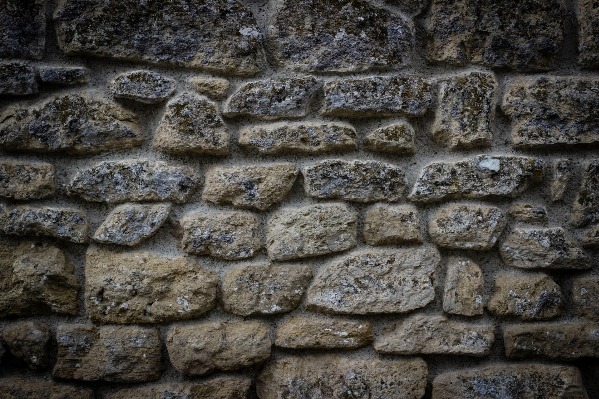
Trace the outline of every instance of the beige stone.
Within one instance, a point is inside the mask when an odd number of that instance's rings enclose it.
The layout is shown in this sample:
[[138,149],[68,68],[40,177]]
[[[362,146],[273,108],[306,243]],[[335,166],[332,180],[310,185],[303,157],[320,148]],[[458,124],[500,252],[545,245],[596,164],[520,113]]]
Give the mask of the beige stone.
[[449,257],[447,264],[447,272],[445,280],[445,285],[443,297],[443,309],[446,313],[467,316],[474,316],[483,314],[484,275],[479,266],[470,259],[461,257]]
[[599,10],[596,2],[589,0],[581,0],[576,3],[576,12],[578,27],[578,40],[579,62],[582,65],[588,67],[595,67],[599,66],[599,46],[597,43],[599,39],[599,30],[598,26],[599,18]]
[[574,172],[574,165],[572,159],[561,159],[554,162],[553,167],[553,177],[550,188],[550,192],[551,200],[554,202],[560,201],[563,197],[572,179]]
[[276,331],[275,340],[275,345],[282,348],[301,349],[355,349],[368,345],[373,341],[374,337],[372,326],[368,321],[357,321],[345,319],[329,318],[318,318],[305,316],[301,317],[290,316]]
[[6,343],[11,354],[20,361],[26,363],[29,368],[34,370],[47,368],[50,364],[50,351],[51,339],[50,330],[47,325],[37,322],[26,321],[10,325],[2,330],[2,338]]
[[252,382],[251,378],[237,377],[232,376],[228,377],[218,377],[195,383],[168,383],[139,388],[121,389],[114,394],[108,397],[108,399],[211,399],[246,399]]
[[536,206],[531,204],[523,203],[516,203],[511,205],[508,210],[508,214],[515,220],[519,222],[525,223],[536,224],[546,224],[548,220],[547,211],[545,207],[541,206]]
[[229,89],[230,83],[227,79],[217,78],[191,77],[189,80],[189,84],[197,91],[201,94],[205,95],[214,99],[223,99],[226,95]]
[[422,239],[420,214],[414,206],[408,205],[376,205],[371,207],[367,210],[364,225],[363,236],[367,244],[372,245],[388,245],[410,243],[421,243]]
[[581,277],[577,278],[572,281],[572,300],[574,309],[577,315],[594,321],[599,321],[599,277],[591,276],[587,277]]
[[585,171],[580,189],[572,208],[570,219],[575,226],[580,227],[599,221],[599,159],[595,159],[588,164]]
[[583,247],[594,248],[599,248],[599,225],[597,225],[586,233],[586,235],[582,238],[581,243]]
[[0,161],[0,197],[5,197],[17,200],[23,200],[42,199],[52,197],[55,191],[55,168],[52,164],[46,163],[36,163],[17,161]]
[[11,377],[0,379],[0,391],[3,399],[69,399],[73,398],[82,399],[95,399],[93,391],[89,389],[76,388],[65,384],[60,384],[53,381],[48,381],[44,379]]
[[411,155],[416,152],[415,143],[415,133],[413,127],[407,122],[403,121],[401,122],[377,129],[368,134],[364,139],[364,145],[366,150],[376,152],[389,153],[399,155]]

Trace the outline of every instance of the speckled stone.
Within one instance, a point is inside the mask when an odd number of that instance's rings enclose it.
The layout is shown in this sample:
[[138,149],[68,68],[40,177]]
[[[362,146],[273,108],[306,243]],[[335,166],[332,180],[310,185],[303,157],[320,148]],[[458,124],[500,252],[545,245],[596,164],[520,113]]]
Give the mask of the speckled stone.
[[108,397],[108,399],[199,399],[203,398],[218,399],[246,399],[248,395],[252,381],[249,377],[228,376],[226,377],[217,377],[202,381],[181,383],[168,383],[137,388],[121,389],[114,394]]
[[76,388],[65,384],[60,384],[53,381],[48,381],[44,379],[30,378],[19,378],[14,377],[8,378],[0,379],[0,389],[4,399],[27,399],[31,398],[40,399],[68,399],[72,398],[85,399],[95,399],[93,391],[89,389]]
[[411,243],[421,243],[422,239],[420,214],[414,206],[408,205],[386,205],[378,204],[369,208],[366,213],[364,224],[363,237],[367,244],[372,245],[389,245]]
[[576,314],[581,317],[598,322],[599,320],[599,278],[595,276],[589,276],[587,277],[581,277],[573,279],[572,284],[572,300]]
[[276,331],[275,341],[275,345],[282,348],[299,349],[342,349],[346,350],[355,349],[369,345],[374,340],[374,336],[371,323],[346,319],[330,318],[307,316],[300,317],[290,316],[285,321]]
[[4,0],[0,9],[0,23],[3,28],[0,38],[0,58],[14,58],[41,59],[43,55],[45,47],[46,26],[45,7],[45,0]]
[[578,194],[572,208],[570,219],[573,224],[579,227],[599,221],[599,159],[595,159],[587,165]]
[[599,66],[599,6],[594,0],[579,0],[576,4],[576,12],[578,27],[578,40],[579,62],[582,65],[588,67],[595,67]]
[[193,77],[189,79],[189,83],[192,87],[194,89],[200,93],[214,99],[223,99],[226,95],[230,87],[230,83],[227,79],[216,78]]
[[110,86],[110,90],[114,97],[128,99],[147,104],[155,104],[163,102],[175,92],[176,88],[176,83],[173,79],[167,78],[155,72],[143,70],[138,70],[121,74],[111,81]]
[[86,83],[87,79],[86,75],[87,73],[86,69],[82,67],[72,67],[50,66],[41,66],[38,70],[39,77],[42,83],[46,84],[66,86]]
[[[38,93],[38,84],[36,80],[36,72],[34,68],[24,63],[18,62],[0,62],[0,95],[29,95]],[[0,40],[0,47],[1,45],[1,38]]]
[[525,203],[513,203],[508,209],[508,213],[515,221],[523,223],[538,224],[546,224],[548,221],[548,217],[546,208],[542,206],[536,206],[531,204]]
[[599,224],[592,229],[588,231],[581,241],[581,242],[584,247],[593,248],[599,248]]
[[556,202],[562,200],[571,181],[574,173],[574,167],[572,159],[559,159],[553,163],[553,177],[550,188],[550,193],[551,201]]
[[51,332],[47,325],[38,322],[24,321],[15,324],[11,324],[2,330],[2,337],[6,343],[10,352],[18,361],[23,362],[32,370],[38,370],[47,368],[50,364]]
[[452,257],[447,260],[447,271],[445,279],[445,284],[443,296],[443,309],[445,313],[467,316],[475,316],[483,314],[484,275],[480,267],[470,259],[462,257]]
[[413,155],[416,151],[414,140],[416,135],[413,128],[408,122],[400,122],[385,127],[379,128],[373,131],[366,136],[363,141],[365,149],[369,151],[387,153],[399,155]]
[[52,197],[55,191],[55,168],[52,164],[46,163],[36,163],[17,161],[10,161],[0,161],[0,197],[11,198],[17,200],[21,200],[42,199]]

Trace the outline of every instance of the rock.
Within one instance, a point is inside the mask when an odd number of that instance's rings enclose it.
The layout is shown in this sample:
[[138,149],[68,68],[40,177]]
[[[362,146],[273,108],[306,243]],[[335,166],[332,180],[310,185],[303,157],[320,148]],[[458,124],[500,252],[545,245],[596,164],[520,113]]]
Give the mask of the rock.
[[423,116],[432,101],[431,84],[422,78],[415,76],[375,76],[363,78],[348,78],[333,80],[326,83],[324,87],[325,97],[325,103],[323,115],[328,116],[355,118],[401,116]]
[[592,229],[592,230],[588,231],[586,235],[582,240],[582,244],[584,247],[593,248],[599,248],[599,224]]
[[151,381],[159,379],[161,374],[161,353],[162,345],[158,329],[129,326],[110,326],[96,327],[92,325],[78,324],[59,324],[56,330],[56,336],[58,344],[57,361],[52,373],[53,378],[89,381],[130,382],[140,382]]
[[454,249],[463,249],[483,251],[490,250],[496,243],[507,223],[507,219],[502,211],[497,207],[468,204],[452,204],[443,207],[431,217],[428,228],[429,235],[434,243],[442,247]]
[[175,234],[180,240],[181,246],[184,251],[191,254],[202,255],[208,254],[214,257],[229,260],[236,260],[250,258],[256,255],[262,246],[258,235],[259,225],[258,219],[252,214],[241,212],[203,213],[186,214],[177,224]]
[[213,167],[206,172],[204,190],[202,196],[202,200],[218,204],[231,204],[236,207],[255,209],[263,211],[268,209],[284,200],[290,191],[298,175],[298,169],[292,163],[274,163],[265,165],[253,165],[226,167]]
[[377,129],[370,133],[365,137],[363,142],[366,150],[374,152],[378,152],[389,153],[399,155],[413,155],[416,151],[414,142],[415,134],[413,127],[408,122],[400,122],[381,128]]
[[398,69],[406,64],[415,42],[413,22],[399,13],[394,13],[382,8],[376,7],[365,1],[335,1],[325,2],[310,0],[278,0],[274,4],[268,27],[269,47],[277,65],[287,69],[306,72],[360,72],[378,70]]
[[101,93],[93,91],[58,96],[28,108],[17,105],[8,108],[0,116],[0,149],[13,151],[64,152],[71,154],[90,154],[109,150],[113,151],[140,146],[144,140],[139,120],[136,115],[104,97]]
[[517,228],[512,230],[506,239],[500,246],[499,251],[504,262],[510,266],[525,269],[539,268],[544,269],[588,269],[592,267],[590,258],[576,244],[566,237],[565,232],[562,228],[530,229]]
[[240,131],[239,140],[239,145],[255,150],[261,154],[297,153],[310,154],[318,154],[330,152],[357,150],[356,139],[356,131],[351,125],[339,123],[319,123],[309,122],[289,123],[285,122],[245,128]]
[[515,220],[519,222],[535,224],[546,224],[548,221],[547,211],[545,207],[541,206],[535,206],[531,204],[523,203],[516,203],[511,205],[508,209],[508,214]]
[[121,389],[109,397],[109,399],[165,399],[169,398],[176,399],[198,399],[202,398],[221,399],[246,399],[252,382],[251,378],[229,376],[231,377],[218,377],[208,380],[195,383],[168,383],[146,387],[126,389]]
[[374,337],[372,326],[369,322],[363,322],[344,319],[331,319],[307,317],[297,317],[291,316],[276,330],[275,345],[282,348],[301,349],[354,349],[369,345],[373,341]]
[[402,355],[425,354],[459,355],[478,356],[486,356],[490,354],[491,347],[495,339],[494,327],[490,325],[477,325],[452,321],[442,316],[433,316],[415,315],[407,318],[396,325],[394,330],[377,339],[374,344],[375,351],[384,354],[397,354]]
[[584,226],[590,223],[594,223],[599,221],[599,159],[596,159],[588,164],[584,174],[582,183],[576,199],[573,205],[570,218],[572,223],[578,227]]
[[112,323],[116,324],[135,323],[164,323],[195,318],[213,309],[216,304],[216,288],[219,280],[216,274],[199,266],[197,260],[181,257],[167,259],[146,251],[119,252],[92,247],[87,251],[85,272],[86,278],[85,299],[88,316],[95,323]]
[[333,399],[356,398],[382,399],[387,398],[418,399],[424,396],[428,371],[426,363],[421,358],[389,360],[367,360],[356,358],[345,358],[331,354],[327,355],[293,356],[270,361],[257,377],[256,386],[259,399],[276,399],[284,397],[291,399],[310,398],[329,398]]
[[0,162],[0,196],[17,200],[45,199],[53,196],[55,191],[55,168],[52,164],[46,163],[36,163],[4,160]]
[[93,239],[98,242],[108,244],[114,244],[132,246],[139,244],[154,235],[167,219],[171,208],[171,204],[159,204],[147,205],[131,203],[117,206],[107,217],[94,234]]
[[0,58],[16,58],[39,59],[43,57],[45,46],[46,27],[45,6],[45,0],[5,0],[0,10],[0,21],[2,21],[3,30],[0,39]]
[[38,69],[38,72],[41,82],[45,84],[60,85],[69,85],[82,84],[87,82],[86,73],[86,69],[82,67],[72,67],[50,66],[43,66]]
[[574,170],[573,163],[571,159],[561,159],[554,162],[553,175],[553,179],[550,187],[550,191],[551,201],[555,202],[560,201],[563,197],[574,174]]
[[146,104],[157,104],[163,102],[175,92],[176,88],[176,84],[175,80],[165,77],[155,72],[143,70],[137,70],[118,75],[110,84],[110,92],[117,98],[121,98],[128,99]]
[[365,315],[385,313],[403,313],[426,306],[435,299],[435,274],[441,260],[439,252],[434,248],[367,251],[357,252],[331,262],[319,272],[308,292],[306,308],[311,311],[335,314],[354,314]]
[[339,159],[334,159],[320,162],[303,168],[302,172],[304,179],[304,187],[306,195],[310,197],[325,199],[341,199],[350,201],[363,202],[389,201],[393,202],[398,201],[403,197],[406,182],[404,172],[397,166],[377,161],[363,161],[359,160],[347,161]]
[[443,309],[445,313],[467,316],[474,316],[483,314],[484,276],[482,271],[478,265],[468,258],[458,257],[449,257],[447,264],[447,270],[443,298]]
[[[0,62],[0,95],[28,95],[38,93],[38,84],[36,80],[36,73],[34,68],[26,64],[19,62]],[[0,51],[2,51],[2,44],[0,38]],[[2,19],[0,14],[0,16],[0,22]]]
[[422,243],[421,222],[419,212],[414,206],[408,205],[382,205],[378,204],[369,208],[366,213],[364,224],[363,236],[367,244],[372,245],[389,245],[409,243]]
[[12,377],[0,379],[0,389],[4,399],[27,399],[31,398],[40,399],[67,399],[71,398],[86,399],[94,399],[95,397],[92,390],[72,387],[68,385],[60,384],[42,379],[30,378],[25,379]]
[[572,282],[572,301],[577,315],[593,321],[599,321],[599,278],[592,276],[584,277],[575,278]]
[[47,368],[50,364],[50,330],[46,325],[41,323],[28,321],[29,322],[21,322],[10,325],[2,330],[2,337],[6,343],[12,355],[16,358],[26,363],[29,368],[34,370]]
[[228,371],[237,370],[261,363],[270,357],[271,347],[271,341],[268,326],[260,321],[249,321],[245,322],[211,322],[173,327],[167,337],[167,347],[171,363],[182,375],[191,377],[205,375],[217,370]]
[[226,273],[220,288],[221,293],[220,297],[223,309],[227,312],[242,316],[254,316],[280,314],[289,312],[295,309],[299,304],[312,278],[312,271],[310,267],[297,265],[285,266],[272,265],[268,263],[258,263],[249,265],[235,266]]
[[542,181],[545,167],[544,162],[539,158],[515,156],[504,156],[480,155],[473,158],[455,162],[439,162],[431,163],[422,170],[408,199],[417,202],[428,202],[464,198],[476,199],[498,197],[515,198],[528,189],[531,184]]
[[268,221],[266,227],[266,247],[270,260],[286,260],[303,258],[328,254],[345,251],[357,245],[357,214],[349,209],[344,204],[338,203],[321,204],[292,208],[285,208],[275,213]]
[[168,64],[196,68],[211,72],[244,76],[253,75],[263,69],[265,60],[262,44],[262,35],[250,10],[240,2],[223,0],[176,0],[165,3],[154,0],[144,3],[143,7],[132,6],[128,3],[108,3],[103,0],[63,0],[53,15],[60,47],[66,54],[80,54],[134,61],[142,61],[158,64]]
[[426,9],[429,4],[429,0],[387,0],[387,2],[399,8],[402,13],[410,15],[417,15]]
[[578,46],[579,56],[578,60],[581,65],[588,67],[595,67],[599,66],[599,9],[596,3],[590,0],[581,0],[576,3],[576,12],[578,27]]
[[219,78],[192,77],[189,80],[190,85],[197,91],[202,94],[215,99],[223,99],[226,95],[230,85],[229,81],[225,79]]
[[253,117],[262,120],[274,120],[282,118],[300,118],[307,115],[308,107],[322,84],[313,76],[302,77],[264,80],[246,83],[236,90],[225,104],[223,114],[228,117],[245,116]]
[[194,171],[188,167],[173,166],[161,161],[139,160],[125,160],[123,161],[106,161],[78,172],[68,186],[67,190],[69,195],[78,195],[88,201],[115,203],[134,201],[171,201],[177,203],[185,203],[193,193],[198,183],[198,179]]

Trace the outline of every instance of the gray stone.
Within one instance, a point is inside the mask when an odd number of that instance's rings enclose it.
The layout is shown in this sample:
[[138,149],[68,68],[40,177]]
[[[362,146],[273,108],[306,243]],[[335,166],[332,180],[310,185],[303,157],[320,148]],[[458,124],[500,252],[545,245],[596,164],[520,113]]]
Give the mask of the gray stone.
[[73,398],[82,399],[95,399],[93,391],[89,389],[76,388],[71,386],[50,381],[30,377],[25,379],[12,377],[8,378],[0,379],[0,392],[2,392],[3,399],[69,399]]
[[447,264],[447,273],[445,279],[445,284],[443,298],[443,309],[445,313],[467,316],[475,316],[483,314],[484,275],[479,266],[470,259],[461,257],[449,257]]
[[72,67],[50,66],[43,66],[38,69],[38,72],[41,82],[45,84],[60,85],[69,85],[82,84],[87,82],[86,73],[86,69],[82,67]]
[[21,200],[42,199],[52,197],[55,190],[55,168],[52,164],[46,163],[36,163],[17,161],[10,161],[0,161],[0,196],[17,200]]
[[413,127],[408,122],[400,122],[398,123],[377,129],[370,133],[365,137],[363,142],[366,150],[376,152],[389,153],[399,155],[413,155],[416,151],[414,142],[415,134]]
[[576,4],[576,12],[578,27],[578,39],[579,63],[584,66],[589,67],[595,67],[599,66],[599,8],[595,2],[591,0],[579,0]]
[[282,348],[301,349],[354,349],[369,345],[373,341],[374,337],[372,326],[369,322],[363,322],[344,319],[321,318],[307,317],[297,317],[291,316],[277,329],[275,339],[275,345]]
[[412,15],[412,14],[417,15],[421,13],[426,9],[429,4],[429,0],[385,0],[389,3],[397,7],[405,14]]
[[571,159],[561,159],[554,162],[553,169],[553,178],[551,183],[550,190],[551,201],[555,202],[561,200],[566,192],[574,173],[574,168],[573,163]]
[[4,0],[0,9],[0,24],[3,28],[0,38],[0,58],[17,58],[42,59],[45,47],[46,26],[45,7],[45,0]]
[[580,227],[599,221],[599,159],[595,159],[587,165],[583,178],[582,183],[575,201],[573,205],[570,218],[572,223],[577,226]]
[[226,95],[228,91],[230,84],[228,80],[220,78],[211,78],[197,77],[193,77],[189,79],[190,85],[198,92],[212,98],[217,99],[223,99]]
[[587,233],[581,242],[583,246],[583,247],[594,248],[599,248],[599,225],[598,225],[594,227],[594,228],[587,232]]
[[110,84],[110,90],[114,97],[128,99],[147,104],[155,104],[163,102],[175,92],[176,88],[176,84],[175,80],[165,77],[155,72],[143,70],[137,70],[118,75]]
[[[34,68],[26,64],[19,62],[2,62],[0,65],[0,95],[28,95],[38,93],[38,84],[36,80],[36,73]],[[1,43],[0,41],[0,52],[1,50]]]
[[519,222],[525,223],[538,224],[546,224],[548,221],[548,217],[546,208],[541,206],[536,206],[531,204],[523,203],[516,203],[511,205],[508,209],[508,214],[515,220]]
[[10,325],[2,330],[2,337],[6,343],[10,352],[14,357],[27,364],[29,368],[34,370],[47,368],[50,364],[50,342],[51,344],[50,329],[43,323],[27,321],[29,322],[22,322]]
[[408,205],[383,205],[379,204],[371,207],[367,210],[364,223],[363,237],[367,244],[372,245],[389,245],[409,243],[422,243],[421,222],[419,212],[414,206]]
[[205,381],[181,383],[168,383],[138,388],[122,389],[107,398],[109,399],[200,399],[204,398],[217,399],[246,399],[248,395],[252,382],[251,378],[232,376],[227,377],[216,377]]
[[599,278],[595,276],[590,276],[588,277],[581,277],[577,278],[572,281],[572,300],[576,314],[587,319],[595,321],[599,321]]

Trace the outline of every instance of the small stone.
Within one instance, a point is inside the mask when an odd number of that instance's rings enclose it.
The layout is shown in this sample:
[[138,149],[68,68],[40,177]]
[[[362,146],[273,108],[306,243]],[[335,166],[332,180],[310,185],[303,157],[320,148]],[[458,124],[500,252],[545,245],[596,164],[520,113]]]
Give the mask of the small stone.
[[38,71],[41,82],[45,84],[62,85],[69,85],[82,84],[87,82],[86,73],[86,69],[82,67],[71,67],[49,66],[41,66]]
[[574,306],[577,315],[593,321],[599,321],[599,277],[588,276],[590,277],[580,277],[573,280],[572,285],[572,299]]
[[570,218],[572,223],[578,227],[583,227],[590,223],[594,223],[599,221],[599,158],[589,163],[584,174],[582,183],[576,199],[573,205]]
[[107,398],[111,399],[199,399],[203,398],[218,399],[246,399],[252,383],[251,378],[237,377],[229,376],[231,377],[218,377],[195,383],[168,383],[146,387],[126,389],[122,389]]
[[0,196],[17,200],[22,200],[43,199],[52,197],[55,191],[55,168],[52,164],[46,163],[36,163],[17,161],[0,161]]
[[599,225],[597,225],[591,230],[587,232],[586,236],[581,240],[583,247],[594,248],[599,248]]
[[202,196],[202,200],[218,204],[231,204],[236,207],[256,209],[262,211],[267,210],[285,199],[293,186],[299,172],[295,165],[288,163],[273,163],[275,164],[226,167],[213,167],[206,172],[204,190]]
[[414,206],[408,205],[382,205],[378,204],[371,207],[367,210],[364,225],[363,236],[367,244],[372,245],[389,245],[409,243],[422,243],[421,222],[419,212]]
[[0,379],[0,391],[3,399],[68,399],[72,398],[83,399],[95,399],[93,391],[88,389],[83,389],[72,387],[68,385],[60,384],[42,379],[29,378],[25,379],[12,377],[14,378],[8,378]]
[[287,266],[270,265],[268,262],[248,265],[236,266],[229,270],[225,276],[221,286],[221,300],[223,309],[227,312],[242,316],[254,316],[280,314],[289,312],[295,309],[299,304],[312,278],[312,269],[308,266],[299,266],[295,265]]
[[182,326],[175,326],[168,334],[166,343],[171,362],[176,369],[185,376],[193,377],[205,375],[217,370],[228,371],[237,370],[261,363],[269,358],[272,346],[268,325],[258,321],[246,321],[244,322],[211,322]]
[[285,320],[284,324],[279,327],[276,332],[275,345],[282,348],[301,349],[356,349],[368,345],[374,340],[374,336],[372,326],[369,322],[363,322],[344,319],[315,318],[311,317],[297,317],[291,316]]
[[400,122],[398,123],[377,129],[367,135],[364,139],[364,145],[366,150],[376,152],[389,153],[399,155],[413,155],[416,151],[414,142],[415,134],[413,127],[408,122]]
[[159,379],[161,374],[161,359],[162,345],[158,329],[129,326],[110,326],[96,327],[92,325],[78,324],[60,324],[56,330],[56,337],[58,344],[57,361],[53,370],[52,377],[60,379],[72,379],[86,381],[133,382],[140,382],[151,381]]
[[162,103],[174,93],[176,89],[176,84],[175,80],[165,77],[155,72],[143,70],[137,70],[118,75],[110,84],[110,92],[117,98],[128,99],[146,104],[155,104]]
[[85,300],[88,315],[94,323],[163,323],[195,318],[213,309],[216,304],[216,290],[218,279],[216,274],[199,266],[198,262],[190,258],[179,257],[172,259],[167,259],[146,251],[120,252],[92,247],[87,251],[85,272],[86,278]]
[[266,228],[266,246],[269,258],[273,260],[286,260],[310,257],[345,251],[357,245],[357,214],[349,209],[344,204],[333,203],[331,204],[320,204],[294,208],[285,208],[277,212],[268,220]]
[[398,201],[403,197],[406,182],[404,172],[397,166],[377,161],[363,161],[359,160],[349,161],[337,159],[323,161],[303,168],[302,172],[304,179],[304,187],[306,195],[313,198],[330,199],[341,199],[350,201],[363,202],[389,201],[393,202]]
[[535,224],[546,224],[548,221],[547,211],[545,207],[539,206],[535,206],[531,204],[523,203],[517,203],[510,205],[508,210],[508,214],[515,220],[519,222]]
[[217,100],[223,99],[226,95],[229,89],[230,84],[228,80],[219,78],[192,77],[189,80],[190,85],[197,91],[202,94]]
[[44,53],[46,30],[45,0],[4,0],[0,9],[0,18],[3,28],[0,38],[0,58],[14,58],[41,59]]
[[28,321],[10,325],[2,330],[2,337],[6,343],[12,355],[16,358],[26,363],[29,368],[34,370],[47,368],[50,364],[49,351],[50,353],[50,330],[46,325],[41,323]]
[[589,67],[595,67],[599,66],[599,8],[595,2],[591,0],[579,0],[577,3],[576,12],[578,27],[578,39],[579,63],[584,66]]
[[[0,65],[0,95],[28,95],[38,93],[38,84],[36,80],[36,73],[34,68],[26,64],[18,62],[2,62]],[[2,43],[0,41],[0,52],[1,50]],[[0,14],[0,21],[2,20]]]
[[443,309],[445,313],[467,316],[475,316],[483,314],[484,275],[479,266],[470,259],[461,257],[450,257],[447,264],[447,272],[445,280],[445,285],[443,297]]
[[330,263],[320,271],[309,290],[306,305],[307,310],[335,314],[353,314],[366,315],[388,313],[405,313],[425,306],[435,299],[435,275],[441,260],[439,252],[434,248],[420,248],[416,249],[365,251],[355,253],[334,261]]
[[550,191],[551,201],[555,202],[560,201],[563,197],[574,174],[574,170],[573,163],[571,159],[561,159],[554,162],[552,184],[551,182]]

